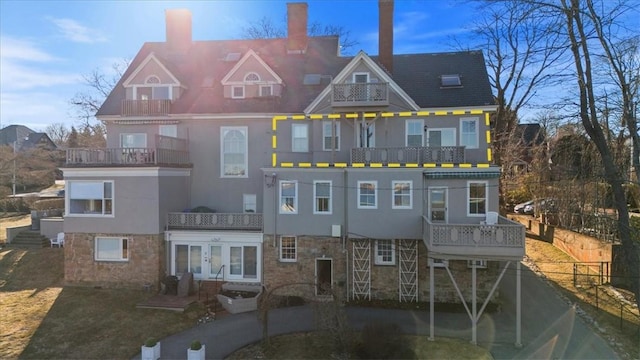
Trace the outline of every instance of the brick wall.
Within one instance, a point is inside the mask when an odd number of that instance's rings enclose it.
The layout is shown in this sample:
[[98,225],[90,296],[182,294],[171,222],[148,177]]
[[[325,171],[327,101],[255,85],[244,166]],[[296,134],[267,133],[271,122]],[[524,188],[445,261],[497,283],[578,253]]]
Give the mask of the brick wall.
[[[165,243],[163,234],[152,235],[95,234],[83,233],[66,233],[64,250],[65,260],[65,281],[66,285],[87,286],[97,286],[109,288],[142,288],[144,284],[151,284],[158,290],[160,280],[165,274]],[[95,261],[95,236],[103,236],[124,237],[128,238],[128,252],[129,260],[122,262]]]

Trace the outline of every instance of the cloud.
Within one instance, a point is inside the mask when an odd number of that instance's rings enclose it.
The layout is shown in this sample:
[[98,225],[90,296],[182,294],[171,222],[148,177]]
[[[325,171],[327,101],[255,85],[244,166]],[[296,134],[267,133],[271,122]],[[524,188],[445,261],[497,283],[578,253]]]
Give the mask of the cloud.
[[92,29],[82,25],[75,20],[63,18],[50,18],[51,22],[57,27],[64,37],[74,42],[91,44],[92,43],[103,42],[107,41],[107,37],[102,34],[98,30]]
[[63,96],[53,95],[49,93],[36,92],[24,93],[12,93],[2,92],[0,96],[0,106],[3,110],[0,114],[0,121],[3,127],[12,124],[19,124],[27,126],[36,131],[44,131],[47,126],[53,123],[69,123],[71,120],[67,113],[69,108],[68,101]]
[[59,60],[55,57],[39,49],[32,43],[28,41],[0,35],[0,58],[3,62],[10,59],[22,61],[41,62],[49,62]]

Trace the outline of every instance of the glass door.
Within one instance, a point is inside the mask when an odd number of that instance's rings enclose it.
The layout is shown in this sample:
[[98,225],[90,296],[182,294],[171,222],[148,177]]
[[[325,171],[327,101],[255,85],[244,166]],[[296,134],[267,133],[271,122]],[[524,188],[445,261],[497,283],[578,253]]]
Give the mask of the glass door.
[[447,222],[447,188],[429,188],[429,217],[432,222]]
[[209,247],[208,262],[209,260],[208,273],[208,279],[224,280],[224,275],[222,269],[222,246],[218,245],[210,245]]
[[194,279],[202,279],[203,267],[202,268],[203,258],[202,246],[198,245],[176,244],[174,250],[174,268],[176,276],[180,277],[187,272],[193,273]]
[[230,255],[229,278],[232,279],[257,279],[257,265],[258,257],[257,246],[232,246],[230,249]]

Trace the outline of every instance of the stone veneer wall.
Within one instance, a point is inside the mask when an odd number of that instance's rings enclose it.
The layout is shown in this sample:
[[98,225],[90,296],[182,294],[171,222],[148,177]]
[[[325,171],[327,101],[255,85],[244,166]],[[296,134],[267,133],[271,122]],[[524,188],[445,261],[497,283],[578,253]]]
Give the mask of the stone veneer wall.
[[[352,288],[352,242],[348,241],[344,252],[341,239],[309,236],[299,236],[297,241],[298,253],[296,262],[279,262],[278,243],[274,247],[273,236],[265,235],[263,246],[264,265],[263,269],[265,287],[269,290],[284,284],[313,284],[315,277],[315,259],[324,257],[333,259],[333,271],[334,289],[338,295],[345,296],[350,299],[351,293],[347,294],[346,282],[350,292]],[[396,259],[396,265],[375,265],[373,257],[374,247],[372,242],[371,251],[371,291],[372,299],[391,300],[399,300],[399,258]],[[437,302],[452,303],[462,303],[445,268],[435,268],[435,297]],[[422,241],[418,241],[418,301],[429,302],[429,271],[426,247]],[[477,269],[477,292],[478,300],[481,304],[489,293],[499,274],[499,262],[489,261],[487,269]],[[467,268],[467,260],[453,260],[448,263],[451,271],[467,302],[471,301],[471,269]],[[283,287],[277,290],[277,294],[298,295],[306,298],[314,296],[313,286],[296,285]],[[398,243],[396,241],[396,256],[399,256]],[[497,299],[498,291],[495,291],[492,301]],[[347,274],[346,263],[349,267]]]
[[[163,234],[152,235],[100,234],[78,233],[66,233],[64,250],[65,262],[65,281],[66,285],[89,286],[98,286],[108,288],[131,288],[142,289],[144,284],[151,284],[153,288],[158,289],[160,281],[165,274],[165,243]],[[129,239],[128,244],[129,260],[121,262],[95,261],[95,236],[125,237]]]

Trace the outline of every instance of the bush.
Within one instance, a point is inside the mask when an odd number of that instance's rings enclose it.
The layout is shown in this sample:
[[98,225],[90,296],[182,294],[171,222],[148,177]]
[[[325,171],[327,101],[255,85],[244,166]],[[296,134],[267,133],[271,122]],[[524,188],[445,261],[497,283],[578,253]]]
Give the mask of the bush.
[[151,337],[147,339],[144,344],[145,347],[153,347],[157,344],[157,340],[155,338]]
[[0,199],[0,212],[12,212],[25,213],[29,213],[30,211],[29,205],[25,202],[23,198],[10,198],[6,199]]
[[199,206],[190,210],[191,213],[215,213],[215,210],[205,206]]
[[62,198],[55,198],[53,199],[46,199],[35,201],[32,207],[33,210],[43,210],[60,209],[64,209],[65,204],[65,200]]
[[373,322],[365,325],[361,334],[361,342],[355,351],[360,358],[367,359],[408,359],[415,358],[415,354],[406,345],[401,339],[401,331],[399,326],[394,323]]
[[194,340],[191,344],[190,349],[195,351],[200,350],[202,346],[200,341],[198,340]]

